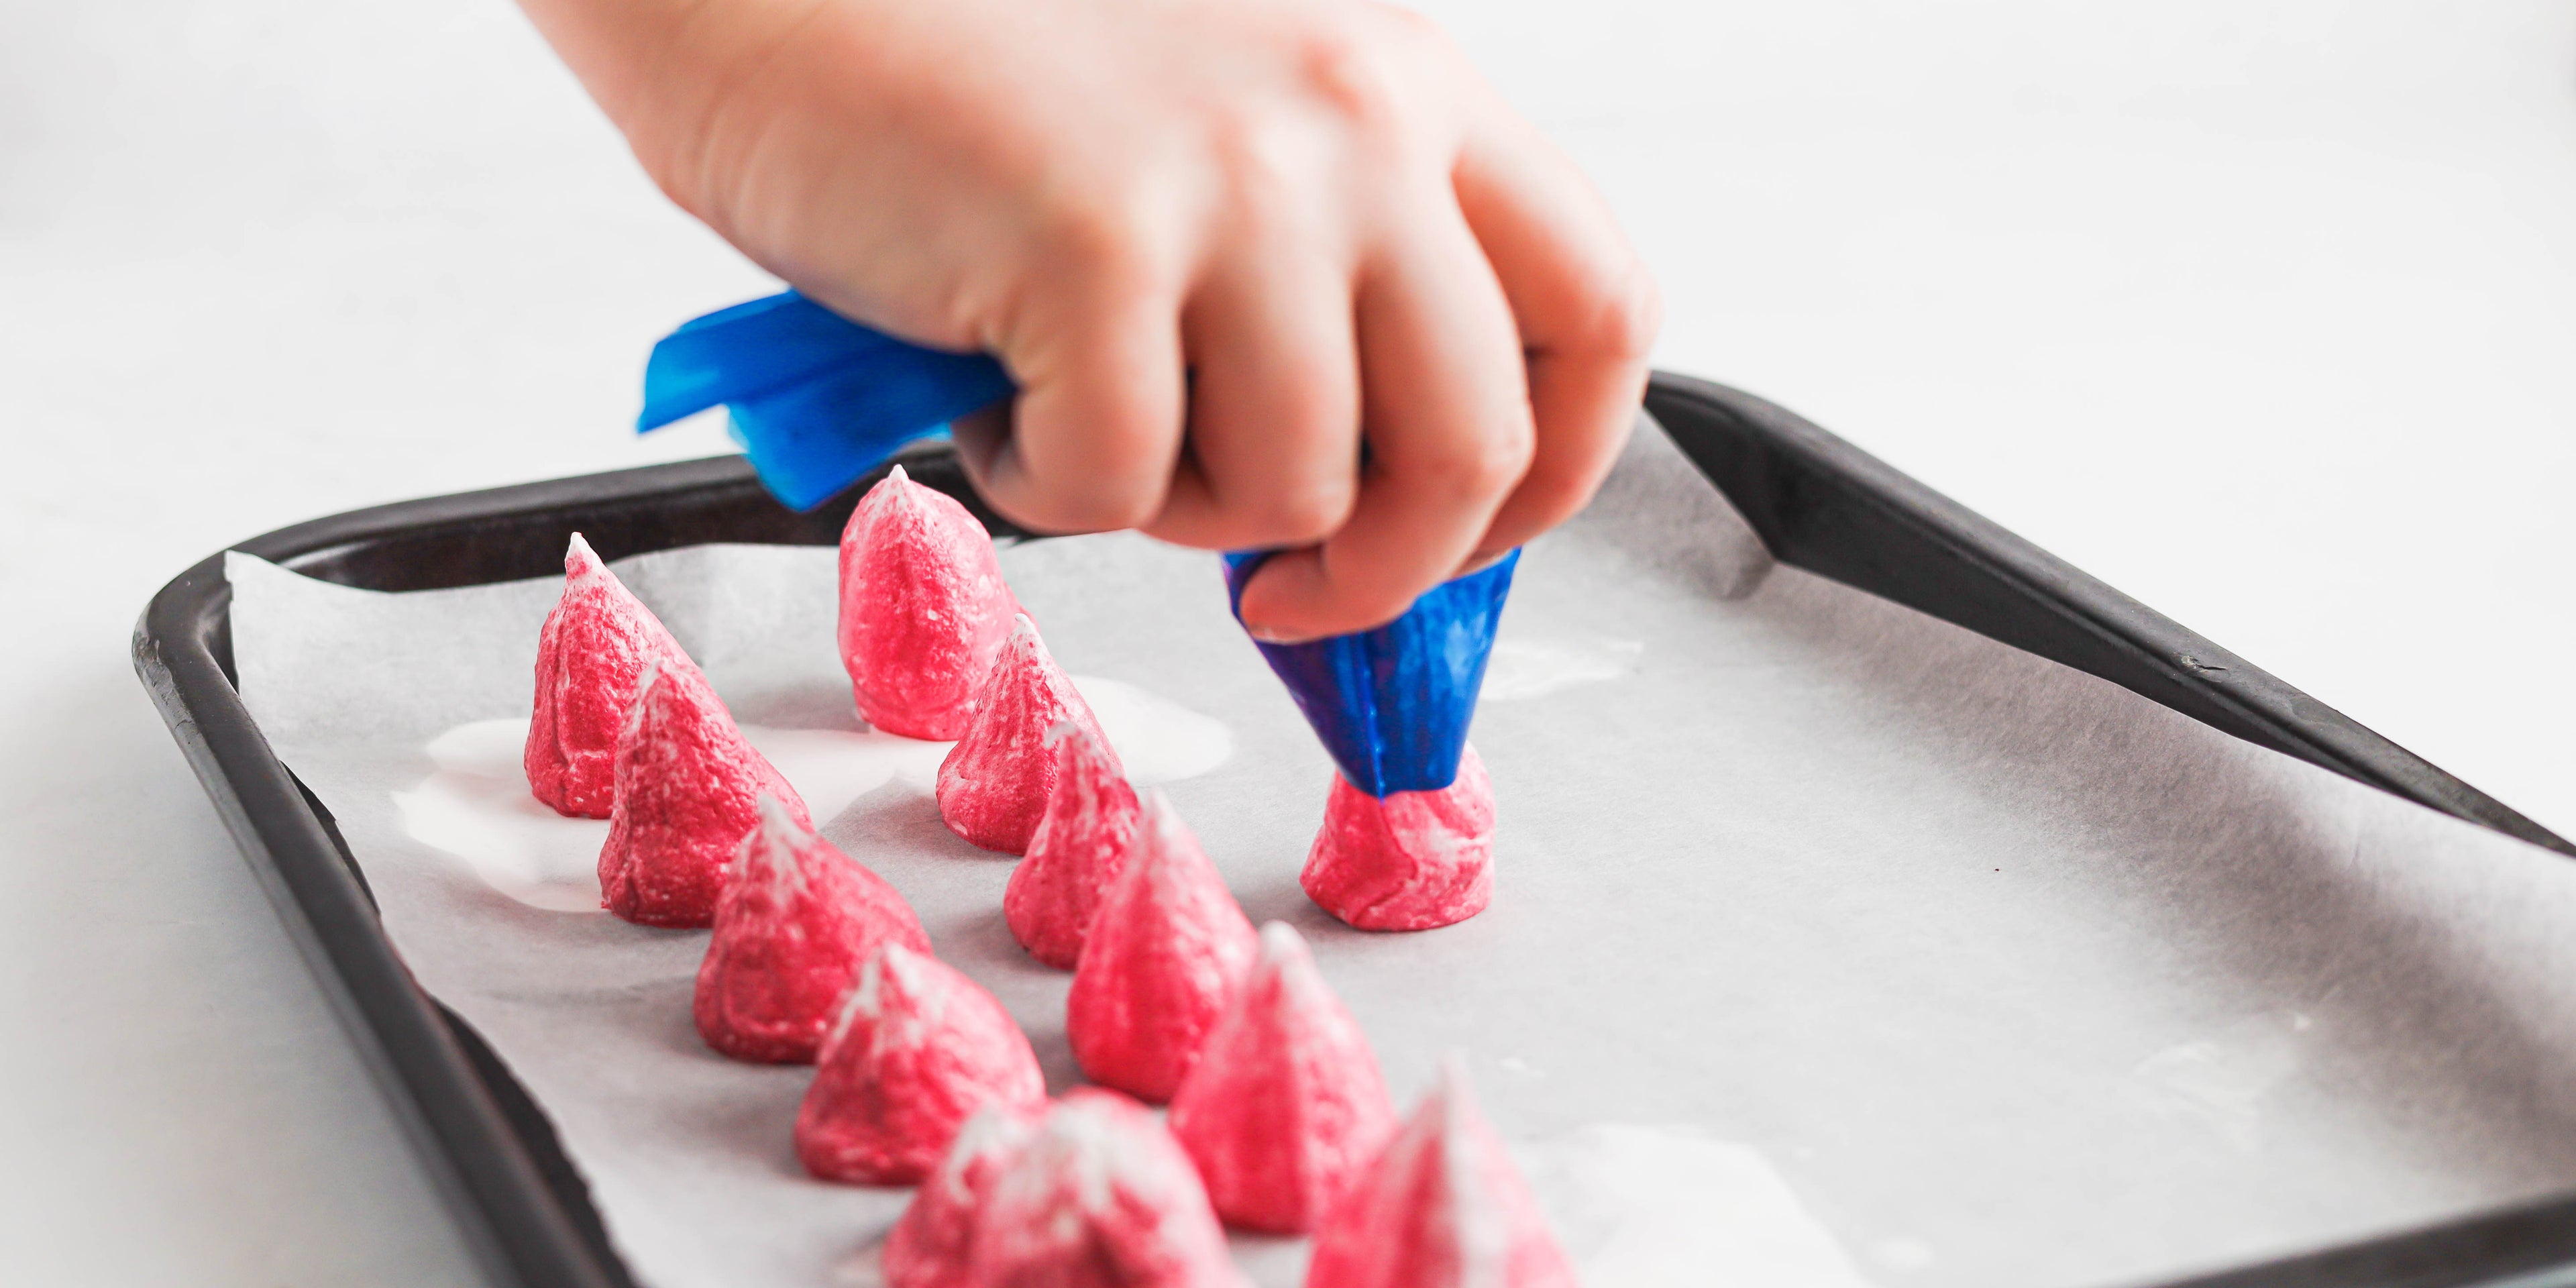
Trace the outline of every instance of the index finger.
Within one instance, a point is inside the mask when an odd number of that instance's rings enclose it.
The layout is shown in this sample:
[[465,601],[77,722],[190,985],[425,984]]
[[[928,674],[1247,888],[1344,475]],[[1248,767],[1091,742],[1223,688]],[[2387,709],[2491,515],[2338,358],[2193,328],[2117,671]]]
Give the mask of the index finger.
[[1454,179],[1460,205],[1510,303],[1526,358],[1528,387],[1536,435],[1532,464],[1466,563],[1487,561],[1548,530],[1586,505],[1617,457],[1640,403],[1660,309],[1651,279],[1586,177],[1548,140],[1489,91],[1468,132]]

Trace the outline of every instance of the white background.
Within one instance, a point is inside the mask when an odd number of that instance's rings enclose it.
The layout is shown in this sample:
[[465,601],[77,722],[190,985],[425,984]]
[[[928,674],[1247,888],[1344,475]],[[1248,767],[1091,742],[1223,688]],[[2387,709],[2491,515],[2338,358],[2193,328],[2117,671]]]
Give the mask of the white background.
[[[1659,361],[1779,400],[2557,828],[2576,832],[2576,678],[2569,677],[2576,511],[2561,500],[2576,441],[2576,5],[2523,0],[2277,3],[1452,3],[1434,7],[1508,91],[1598,176],[1662,278],[1670,319]],[[0,23],[0,605],[0,1253],[37,1283],[475,1283],[440,1207],[127,668],[125,634],[158,584],[228,541],[349,506],[718,451],[707,425],[637,444],[627,433],[643,351],[670,324],[768,285],[660,200],[515,12],[497,0],[355,5],[306,0],[78,5],[5,0]]]

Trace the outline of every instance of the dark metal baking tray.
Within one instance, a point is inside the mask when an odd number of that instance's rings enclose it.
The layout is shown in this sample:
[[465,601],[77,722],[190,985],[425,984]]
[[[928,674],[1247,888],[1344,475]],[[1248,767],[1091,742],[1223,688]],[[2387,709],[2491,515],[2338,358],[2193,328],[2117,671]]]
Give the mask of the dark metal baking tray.
[[[1783,560],[2124,686],[2216,728],[2421,804],[2574,857],[2576,847],[2435,766],[1795,415],[1743,392],[1684,376],[1656,375],[1644,400],[1647,410]],[[473,1030],[417,987],[383,933],[368,887],[328,811],[273,754],[234,688],[227,586],[219,553],[172,580],[147,606],[132,641],[136,670],[497,1282],[538,1288],[618,1288],[633,1283],[545,1115]],[[393,592],[546,576],[559,570],[565,535],[578,528],[607,559],[706,542],[832,545],[867,480],[813,513],[793,514],[769,499],[740,458],[724,457],[413,501],[326,517],[266,534],[234,547],[322,581]],[[2576,1194],[2181,1282],[2170,1288],[2442,1287],[2576,1285]],[[960,498],[999,534],[1024,536],[980,504],[945,447],[929,446],[900,458],[915,478]]]

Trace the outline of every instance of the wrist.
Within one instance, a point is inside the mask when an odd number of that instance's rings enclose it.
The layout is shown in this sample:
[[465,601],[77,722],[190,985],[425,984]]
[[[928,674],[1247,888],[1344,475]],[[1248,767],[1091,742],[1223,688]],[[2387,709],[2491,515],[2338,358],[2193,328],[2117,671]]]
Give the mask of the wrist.
[[673,159],[693,149],[722,104],[821,11],[839,0],[518,0],[542,36],[552,45],[654,177],[668,188]]

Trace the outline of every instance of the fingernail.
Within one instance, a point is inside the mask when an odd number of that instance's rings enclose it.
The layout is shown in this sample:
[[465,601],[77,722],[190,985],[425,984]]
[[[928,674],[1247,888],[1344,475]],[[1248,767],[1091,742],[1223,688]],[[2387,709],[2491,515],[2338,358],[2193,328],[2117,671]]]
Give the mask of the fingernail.
[[1254,626],[1247,624],[1246,629],[1248,634],[1258,642],[1284,646],[1306,643],[1315,637],[1280,631],[1269,627]]

